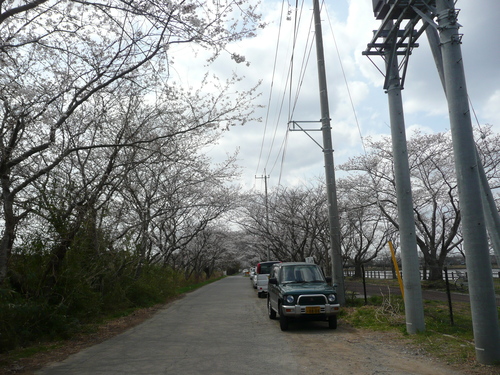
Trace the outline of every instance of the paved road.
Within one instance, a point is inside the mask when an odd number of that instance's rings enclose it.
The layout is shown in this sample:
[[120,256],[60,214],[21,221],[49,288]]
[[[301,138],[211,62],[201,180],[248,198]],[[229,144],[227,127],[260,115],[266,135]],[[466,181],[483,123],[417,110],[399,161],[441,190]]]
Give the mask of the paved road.
[[289,331],[281,333],[278,322],[267,317],[266,300],[258,298],[248,278],[240,276],[229,277],[204,287],[168,305],[145,322],[118,336],[73,355],[64,361],[42,369],[36,374],[53,375],[147,374],[188,375],[253,375],[258,374],[291,375],[313,374],[318,375],[370,375],[374,374],[407,375],[455,375],[463,373],[425,357],[413,348],[408,348],[390,332],[373,332],[353,329],[340,323],[338,330],[331,330],[325,322],[310,322],[294,323]]
[[201,288],[174,302],[156,314],[153,318],[114,338],[76,354],[36,373],[45,375],[68,374],[76,375],[85,374],[149,374],[190,375],[188,374],[294,374],[298,373],[297,364],[287,342],[276,343],[276,334],[280,331],[277,322],[269,320],[266,314],[265,300],[257,298],[248,278],[236,276],[229,277]]

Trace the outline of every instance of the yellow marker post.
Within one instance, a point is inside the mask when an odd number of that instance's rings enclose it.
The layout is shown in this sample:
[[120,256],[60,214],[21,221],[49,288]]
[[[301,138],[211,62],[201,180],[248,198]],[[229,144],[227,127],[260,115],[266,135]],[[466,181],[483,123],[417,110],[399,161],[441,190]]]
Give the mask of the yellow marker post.
[[402,296],[404,302],[404,290],[403,283],[399,269],[395,253],[393,246],[391,241],[388,242],[391,253],[392,260],[395,268],[398,279],[399,284]]

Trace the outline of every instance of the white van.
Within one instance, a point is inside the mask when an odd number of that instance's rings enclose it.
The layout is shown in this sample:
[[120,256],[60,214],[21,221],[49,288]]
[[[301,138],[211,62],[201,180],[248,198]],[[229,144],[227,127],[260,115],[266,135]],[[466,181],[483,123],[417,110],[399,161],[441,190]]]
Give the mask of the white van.
[[267,293],[268,289],[268,285],[269,275],[273,265],[277,263],[282,263],[279,261],[267,261],[265,262],[261,262],[257,264],[255,277],[256,279],[256,288],[258,293],[258,297],[263,299]]

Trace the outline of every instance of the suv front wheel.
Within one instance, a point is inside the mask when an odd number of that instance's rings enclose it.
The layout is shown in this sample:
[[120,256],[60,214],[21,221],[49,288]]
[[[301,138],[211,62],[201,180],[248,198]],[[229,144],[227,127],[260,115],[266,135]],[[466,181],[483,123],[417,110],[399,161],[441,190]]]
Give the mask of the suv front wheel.
[[280,313],[279,320],[280,325],[280,329],[283,331],[287,331],[288,329],[288,325],[289,321],[288,317],[285,316],[282,311],[282,307],[280,303],[278,309]]

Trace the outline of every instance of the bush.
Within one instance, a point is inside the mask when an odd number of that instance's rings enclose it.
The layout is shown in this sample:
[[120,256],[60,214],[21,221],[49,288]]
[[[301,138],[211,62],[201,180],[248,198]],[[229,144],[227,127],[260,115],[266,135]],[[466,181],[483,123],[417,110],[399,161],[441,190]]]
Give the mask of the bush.
[[11,281],[0,290],[0,353],[38,341],[64,339],[89,326],[127,311],[164,302],[170,296],[174,295],[180,275],[176,275],[170,268],[152,265],[143,267],[139,277],[135,277],[137,264],[128,252],[115,253],[90,251],[86,246],[75,246],[70,249],[57,272],[46,274],[50,258],[50,251],[41,251],[28,244],[25,248],[18,248],[11,260]]
[[[52,305],[47,302],[27,299],[13,293],[4,289],[2,292],[3,297],[0,301],[0,352],[4,352],[15,348],[19,346],[23,346],[35,341],[42,339],[69,338],[78,328],[78,320],[67,313],[68,309],[66,305]],[[5,298],[7,294],[10,298]]]
[[175,293],[176,283],[173,271],[155,266],[147,266],[142,269],[140,277],[128,286],[126,293],[126,297],[132,307],[148,307],[162,302]]

